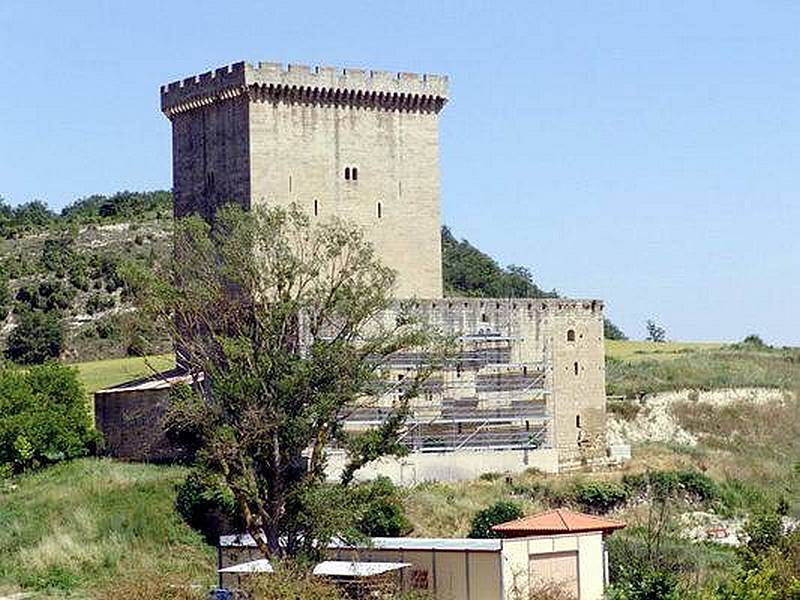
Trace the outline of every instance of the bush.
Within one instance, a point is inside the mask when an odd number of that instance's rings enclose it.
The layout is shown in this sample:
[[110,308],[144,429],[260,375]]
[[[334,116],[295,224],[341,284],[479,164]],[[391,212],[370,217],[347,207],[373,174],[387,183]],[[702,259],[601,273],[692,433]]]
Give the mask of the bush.
[[407,517],[396,487],[388,478],[379,477],[369,483],[363,484],[355,491],[359,505],[366,507],[357,523],[357,528],[365,535],[373,537],[398,537],[411,533],[412,527]]
[[91,315],[100,312],[113,308],[116,303],[115,297],[110,295],[99,292],[95,292],[87,299],[86,306],[86,312]]
[[39,311],[28,311],[22,315],[20,323],[10,334],[5,354],[9,359],[20,364],[40,364],[50,359],[59,358],[64,342],[64,329],[56,314]]
[[5,465],[4,470],[17,473],[45,464],[86,455],[96,447],[99,437],[92,424],[84,390],[78,379],[77,370],[56,364],[51,364],[26,370],[8,369],[0,370],[0,466]]
[[615,483],[599,481],[591,481],[589,482],[580,482],[576,484],[573,490],[573,497],[575,501],[581,505],[584,510],[593,513],[604,513],[618,507],[628,501],[629,493],[625,487]]
[[708,502],[718,499],[721,495],[720,489],[716,482],[705,474],[693,469],[670,471],[652,471],[644,473],[623,476],[623,486],[628,490],[629,494],[641,494],[649,498],[657,497],[662,498],[682,496],[691,501]]
[[220,476],[196,469],[190,472],[184,481],[177,489],[175,504],[178,513],[189,526],[203,534],[207,542],[212,545],[216,545],[221,535],[239,532],[244,529],[244,524],[239,516],[233,494],[224,482]]
[[640,412],[642,407],[642,405],[636,400],[626,400],[609,401],[607,404],[607,409],[610,414],[613,414],[625,421],[634,421]]
[[503,501],[499,501],[494,504],[478,512],[472,520],[471,529],[468,538],[496,538],[500,535],[491,530],[493,526],[506,522],[521,518],[524,516],[521,508],[515,503]]
[[274,565],[275,569],[274,573],[268,575],[249,578],[243,587],[247,597],[256,600],[342,600],[345,596],[332,584],[312,575],[309,571],[291,563],[286,563]]

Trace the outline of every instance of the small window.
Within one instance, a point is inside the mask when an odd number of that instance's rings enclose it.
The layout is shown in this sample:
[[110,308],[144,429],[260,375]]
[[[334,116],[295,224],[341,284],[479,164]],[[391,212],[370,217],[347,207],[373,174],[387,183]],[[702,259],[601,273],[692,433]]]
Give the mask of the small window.
[[579,414],[575,416],[576,428],[580,429],[581,427],[581,418]]
[[288,190],[291,194],[292,190],[292,176],[290,175],[288,179]]
[[357,167],[353,167],[352,170],[352,180],[356,181],[358,178],[358,171]]
[[571,329],[567,331],[567,338],[566,338],[568,342],[574,342],[575,340],[575,330]]
[[379,219],[382,218],[382,206],[381,202],[377,202],[377,216]]
[[488,317],[486,313],[482,313],[481,316],[481,321],[484,322],[488,322]]
[[314,206],[313,208],[314,212],[314,216],[318,216],[319,210],[318,201],[316,198],[314,201]]
[[351,176],[350,167],[345,167],[344,174],[345,180],[350,180]]
[[574,370],[574,374],[577,376],[579,373],[579,366],[578,362],[574,362],[574,366],[573,364]]

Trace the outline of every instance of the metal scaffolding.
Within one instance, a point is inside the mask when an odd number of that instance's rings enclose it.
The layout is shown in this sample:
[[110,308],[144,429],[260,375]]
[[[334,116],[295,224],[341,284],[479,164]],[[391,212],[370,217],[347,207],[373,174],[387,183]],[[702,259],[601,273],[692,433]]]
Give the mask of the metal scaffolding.
[[[547,409],[547,398],[550,392],[546,387],[547,365],[545,361],[533,363],[511,363],[511,338],[492,335],[480,335],[460,338],[470,344],[421,385],[420,394],[413,405],[400,440],[412,452],[451,452],[461,450],[532,450],[551,447],[550,416]],[[426,365],[427,355],[409,353],[394,357],[387,368],[396,379],[392,381],[387,377],[383,386],[370,401],[355,409],[346,416],[346,427],[351,430],[363,430],[378,426],[393,413],[395,403],[413,383],[413,372]]]

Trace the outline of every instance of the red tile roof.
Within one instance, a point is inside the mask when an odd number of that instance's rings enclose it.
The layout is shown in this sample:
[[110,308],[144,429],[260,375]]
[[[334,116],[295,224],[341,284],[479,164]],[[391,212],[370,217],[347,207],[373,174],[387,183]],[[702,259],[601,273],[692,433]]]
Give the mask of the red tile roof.
[[601,531],[611,531],[625,527],[625,523],[581,513],[571,511],[567,509],[561,508],[493,526],[493,530],[505,536],[521,536]]

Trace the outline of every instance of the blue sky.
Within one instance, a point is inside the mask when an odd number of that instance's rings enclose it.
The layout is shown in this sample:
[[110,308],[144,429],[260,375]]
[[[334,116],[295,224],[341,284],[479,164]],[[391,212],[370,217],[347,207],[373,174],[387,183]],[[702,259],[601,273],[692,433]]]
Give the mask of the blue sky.
[[645,319],[655,317],[675,340],[734,340],[754,331],[775,344],[800,344],[800,68],[800,3],[787,1],[541,2],[318,2],[94,1],[44,2],[4,0],[0,3],[0,62],[4,83],[0,92],[0,194],[13,203],[39,198],[58,208],[79,196],[118,190],[168,188],[171,181],[169,122],[158,113],[158,85],[238,60],[295,62],[450,74],[452,100],[440,116],[444,223],[502,262],[529,265],[541,285],[571,295],[606,299],[608,314],[633,338],[643,337]]

